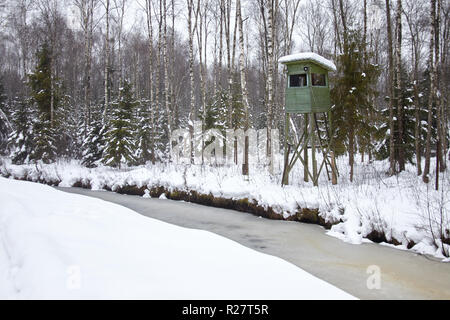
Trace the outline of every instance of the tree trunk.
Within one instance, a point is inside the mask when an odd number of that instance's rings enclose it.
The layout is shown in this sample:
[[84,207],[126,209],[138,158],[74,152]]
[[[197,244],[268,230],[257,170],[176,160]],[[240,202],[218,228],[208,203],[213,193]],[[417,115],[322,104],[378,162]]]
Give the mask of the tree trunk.
[[386,0],[386,21],[388,44],[388,49],[389,73],[388,82],[389,104],[389,132],[390,130],[389,139],[389,161],[390,165],[389,170],[389,175],[393,175],[396,173],[395,162],[394,126],[394,92],[393,88],[394,80],[394,66],[393,49],[392,30],[391,25],[390,4],[390,0]]
[[106,24],[105,47],[105,59],[104,82],[104,107],[103,120],[105,124],[107,120],[107,114],[109,106],[109,79],[110,63],[109,58],[110,60],[109,35],[109,25],[110,11],[109,7],[110,5],[110,1],[106,0],[106,11],[105,16],[106,20]]
[[419,88],[418,84],[419,82],[419,56],[420,54],[418,44],[418,34],[417,29],[415,29],[410,18],[406,13],[406,18],[411,36],[411,48],[412,58],[413,72],[413,76],[414,104],[414,115],[415,119],[414,136],[415,144],[416,164],[417,174],[419,177],[422,173],[421,158],[421,154],[422,150],[420,141],[421,137],[420,131],[421,131],[420,105]]
[[194,85],[194,65],[193,42],[194,32],[192,20],[193,10],[194,12],[193,4],[193,0],[187,0],[188,12],[188,22],[189,44],[189,64],[190,86],[190,108],[189,121],[190,143],[190,162],[194,164],[194,122],[196,118],[195,106]]
[[151,0],[146,0],[146,12],[148,35],[149,59],[149,73],[148,77],[149,81],[149,89],[150,107],[149,105],[151,131],[150,144],[151,158],[152,164],[155,164],[155,114],[154,110],[155,102],[154,104],[153,85],[153,71],[154,67],[153,60],[153,29],[151,16],[152,2]]
[[418,75],[418,60],[417,55],[418,50],[416,48],[414,49],[415,55],[414,53],[415,58],[414,65],[414,85],[415,119],[415,129],[414,133],[415,137],[415,148],[416,158],[417,174],[419,177],[422,173],[421,158],[421,149],[420,139],[421,141],[420,132],[421,128],[420,107],[419,95],[418,80],[419,82]]
[[217,85],[221,90],[222,88],[222,73],[223,53],[223,30],[224,22],[225,4],[225,0],[220,0],[220,6],[219,35],[219,49],[218,66],[218,70],[216,78],[217,84]]
[[90,27],[92,14],[91,15],[92,5],[92,0],[81,0],[80,2],[76,2],[81,16],[81,26],[83,31],[84,37],[84,68],[83,83],[83,87],[84,121],[84,137],[86,137],[88,133],[90,101],[89,100],[90,96],[89,92],[90,88],[90,60],[91,42],[91,38],[90,34],[92,30]]
[[228,103],[227,126],[230,130],[232,127],[232,115],[231,90],[232,81],[231,74],[231,25],[230,27],[231,21],[231,0],[226,0],[225,17],[225,33],[227,48],[227,54],[228,88],[229,92]]
[[244,47],[244,34],[242,13],[240,0],[237,0],[236,5],[237,11],[237,15],[239,22],[239,35],[240,55],[239,60],[240,68],[241,86],[243,103],[245,115],[245,120],[244,129],[245,135],[243,167],[242,174],[247,176],[249,173],[249,139],[248,135],[249,123],[249,107],[247,85],[245,68]]
[[[208,24],[207,19],[208,15],[207,13],[209,9],[207,1],[204,7],[203,18],[204,36],[205,39],[204,44],[204,50],[203,48],[204,57],[202,63],[201,74],[202,78],[201,87],[202,98],[203,116],[203,120],[202,127],[206,126],[205,125],[206,113],[207,105],[206,107],[207,81],[207,64],[208,66],[207,59],[208,55],[207,51],[208,45]],[[200,10],[200,1],[198,4]],[[203,160],[203,152],[202,154],[202,162]],[[202,147],[204,143],[202,140]]]
[[350,182],[353,182],[354,174],[354,159],[355,139],[355,135],[354,131],[353,126],[351,126],[349,132],[349,155],[350,175]]
[[[196,21],[195,25],[196,29],[199,54],[199,65],[200,69],[199,72],[200,80],[201,102],[201,106],[203,114],[203,118],[207,117],[206,116],[206,77],[205,73],[206,67],[206,61],[204,61],[204,57],[206,59],[207,44],[203,42],[204,33],[203,32],[203,28],[206,27],[206,20],[203,24],[203,20],[206,16],[208,8],[206,3],[204,7],[205,12],[200,10],[200,4],[198,5],[198,9],[196,17]],[[206,54],[203,57],[203,51]],[[199,19],[200,24],[197,26]],[[206,31],[205,36],[206,38]]]
[[[164,12],[163,16],[164,32],[163,52],[164,66],[164,90],[165,104],[165,108],[167,115],[167,128],[169,136],[170,136],[172,128],[172,111],[170,106],[170,102],[169,73],[168,67],[169,63],[168,58],[168,52],[167,44],[168,40],[167,33],[167,11],[166,0],[163,0]],[[170,158],[171,151],[172,149],[172,145],[169,140],[169,160]]]
[[[115,0],[114,0],[114,4],[118,13],[119,17],[118,30],[117,39],[118,37],[118,57],[119,79],[119,87],[120,89],[123,85],[123,79],[124,75],[123,68],[123,62],[122,43],[123,23],[125,11],[126,0],[121,0],[120,4]],[[119,89],[119,96],[121,91]]]
[[427,135],[426,137],[425,158],[425,164],[423,173],[422,178],[425,183],[429,182],[430,163],[431,151],[432,120],[433,105],[435,98],[435,72],[436,68],[434,58],[434,46],[436,26],[436,0],[430,0],[431,7],[430,5],[431,10],[430,14],[431,24],[432,25],[431,32],[429,52],[430,74],[430,89],[428,103]]
[[367,63],[367,51],[366,47],[367,41],[367,0],[364,0],[363,3],[363,37],[364,55],[364,62]]
[[275,26],[274,24],[275,20],[273,7],[274,3],[274,0],[269,0],[268,11],[268,30],[267,45],[268,55],[267,59],[268,63],[267,88],[268,92],[267,111],[267,155],[269,163],[269,172],[273,174],[273,161],[272,138],[271,133],[273,125],[273,106],[274,102],[273,81],[273,77],[274,67],[273,69],[274,59],[273,44],[275,36]]
[[[440,98],[441,116],[442,131],[444,134],[442,145],[443,163],[442,161],[441,166],[442,170],[446,170],[447,166],[447,160],[450,160],[450,154],[448,151],[449,142],[446,134],[449,130],[448,126],[450,121],[448,117],[449,115],[449,111],[448,104],[450,100],[450,95],[448,90],[443,91],[445,92],[441,92]],[[450,7],[446,7],[444,6],[442,26],[442,37],[441,60],[441,66],[448,66],[448,55],[450,52],[449,48],[450,40]],[[450,68],[446,67],[442,75],[443,79],[450,79],[450,73],[449,75]]]
[[436,107],[437,133],[437,148],[436,155],[438,159],[439,163],[436,170],[439,168],[440,172],[445,172],[445,163],[443,153],[442,151],[446,149],[443,146],[445,142],[445,135],[443,118],[442,97],[443,93],[441,92],[442,70],[443,65],[440,65],[440,24],[441,0],[436,0],[436,18],[435,23],[436,27],[435,34],[435,88],[436,92],[439,92],[435,99]]
[[343,47],[340,36],[340,31],[337,13],[337,10],[335,0],[331,0],[332,9],[333,15],[333,20],[335,35],[335,43],[338,45],[336,46],[335,44],[334,50],[334,55],[337,56],[337,49],[339,49],[342,53],[342,47]]
[[159,3],[158,36],[158,46],[156,56],[157,64],[155,82],[155,93],[156,111],[160,112],[159,111],[161,104],[160,98],[161,98],[160,90],[161,78],[161,72],[162,64],[161,60],[162,42],[163,24],[162,1],[160,0]]
[[176,127],[179,125],[179,110],[175,92],[175,85],[177,81],[175,79],[175,36],[175,0],[171,0],[172,17],[171,44],[171,52],[172,52],[170,64],[170,91],[172,110],[174,114],[172,125]]
[[404,146],[403,117],[403,105],[401,99],[402,86],[401,79],[402,62],[401,59],[402,32],[402,22],[401,18],[402,14],[402,0],[397,0],[396,22],[397,36],[396,52],[395,71],[396,75],[395,94],[395,99],[397,106],[398,139],[397,144],[398,155],[399,171],[405,171],[405,153]]

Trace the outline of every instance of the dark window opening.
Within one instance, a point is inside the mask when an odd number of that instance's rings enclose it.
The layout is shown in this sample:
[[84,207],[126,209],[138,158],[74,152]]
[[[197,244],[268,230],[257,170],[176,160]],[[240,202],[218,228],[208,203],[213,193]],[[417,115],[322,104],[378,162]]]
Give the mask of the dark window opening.
[[306,74],[297,74],[293,75],[290,75],[289,78],[289,87],[303,87],[307,86],[307,79]]
[[311,74],[312,84],[314,86],[326,86],[326,79],[325,74],[319,74],[313,73]]

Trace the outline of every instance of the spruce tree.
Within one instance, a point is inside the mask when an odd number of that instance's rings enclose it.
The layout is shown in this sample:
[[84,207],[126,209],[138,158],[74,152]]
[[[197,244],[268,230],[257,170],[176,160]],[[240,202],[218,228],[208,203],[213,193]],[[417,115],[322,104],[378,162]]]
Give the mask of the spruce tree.
[[167,155],[169,154],[169,145],[168,147],[169,139],[169,134],[167,130],[167,119],[166,112],[162,108],[158,108],[155,114],[156,123],[155,126],[155,160],[159,160],[161,161],[167,159]]
[[28,162],[33,149],[33,128],[31,108],[32,104],[29,100],[21,99],[18,101],[14,101],[14,110],[12,114],[12,124],[14,128],[13,132],[10,135],[8,141],[8,149],[10,152],[10,157],[14,164],[22,164]]
[[124,164],[132,164],[135,160],[134,156],[135,152],[135,133],[134,114],[133,114],[136,104],[133,98],[132,88],[128,81],[125,80],[123,86],[120,90],[119,101],[112,104],[113,112],[109,124],[109,129],[106,135],[106,144],[103,156],[102,162],[109,166],[120,167]]
[[378,77],[379,71],[377,67],[369,63],[366,63],[364,55],[365,47],[359,31],[350,31],[345,46],[343,54],[337,58],[338,71],[335,81],[335,85],[331,92],[333,120],[333,148],[336,155],[340,155],[348,151],[349,157],[349,165],[351,166],[350,179],[352,182],[353,176],[354,156],[359,146],[362,151],[370,145],[370,137],[374,127],[373,123],[369,121],[369,114],[375,112],[372,101],[370,97],[374,95],[373,85]]
[[4,92],[4,89],[1,77],[0,79],[0,155],[5,153],[8,139],[8,135],[11,130],[11,126],[8,114],[9,112],[7,102],[6,103],[7,98]]
[[45,119],[42,115],[38,115],[40,116],[34,121],[33,132],[33,149],[30,155],[30,159],[35,162],[41,160],[45,163],[49,163],[53,162],[56,158],[57,154],[57,148],[55,138],[56,133],[51,124],[51,120]]
[[74,99],[66,95],[60,99],[59,107],[55,114],[55,131],[58,138],[56,142],[57,144],[57,154],[71,159],[80,159],[82,155],[82,148],[84,137],[84,115],[81,108],[73,108],[70,102]]
[[82,164],[88,167],[96,167],[103,157],[103,153],[105,146],[105,139],[106,127],[100,119],[94,119],[88,129],[88,133],[86,137],[83,142]]
[[[401,141],[399,135],[395,130],[393,134],[395,148],[394,155],[395,162],[398,163],[399,159],[398,149],[403,147],[405,160],[412,164],[415,153],[415,126],[416,122],[414,100],[414,84],[409,81],[405,72],[406,68],[402,68],[401,78],[402,88],[406,88],[400,94],[399,101],[403,110],[403,133]],[[381,118],[381,122],[376,135],[379,141],[376,146],[376,158],[379,160],[383,160],[388,158],[390,153],[390,146],[388,138],[387,140],[389,126],[385,120],[389,115],[389,110],[384,109],[380,112]],[[423,125],[419,135],[419,144],[423,145],[425,141],[426,129]],[[423,108],[420,113],[420,118],[426,121],[427,115],[425,108]],[[399,119],[394,118],[394,127],[397,128],[399,127],[398,123]]]
[[55,160],[57,153],[55,124],[52,120],[52,112],[51,107],[53,98],[53,104],[55,111],[58,104],[58,96],[55,84],[52,89],[51,62],[51,52],[45,42],[37,53],[37,57],[38,63],[34,72],[29,77],[29,85],[31,88],[31,94],[33,101],[37,107],[37,116],[35,120],[33,129],[34,135],[34,149],[29,158],[35,161],[42,160],[46,163]]
[[[428,130],[428,124],[427,126],[429,112],[428,105],[430,98],[431,80],[431,71],[429,65],[424,71],[421,78],[419,82],[419,98],[421,102],[422,107],[420,110],[421,127],[423,134],[424,132],[422,147],[424,157],[426,153],[426,141]],[[436,104],[433,102],[431,110],[431,127],[430,148],[435,150],[437,143],[437,113]]]
[[221,90],[217,91],[211,102],[206,105],[206,112],[200,111],[199,114],[199,119],[203,121],[204,130],[215,128],[225,132],[226,124],[226,117],[228,98],[228,94],[227,90]]
[[150,105],[150,101],[145,99],[139,100],[138,124],[137,133],[136,131],[137,146],[135,154],[135,157],[137,164],[144,164],[148,161],[152,160],[152,150],[151,146],[152,140],[151,115]]

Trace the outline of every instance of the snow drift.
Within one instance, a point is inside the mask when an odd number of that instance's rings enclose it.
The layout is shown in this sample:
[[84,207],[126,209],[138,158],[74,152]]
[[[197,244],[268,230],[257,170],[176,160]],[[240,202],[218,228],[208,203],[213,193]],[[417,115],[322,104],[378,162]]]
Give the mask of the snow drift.
[[352,296],[279,258],[263,254],[242,246],[232,241],[208,232],[183,228],[142,216],[127,208],[97,199],[62,192],[45,185],[0,178],[0,298],[23,299],[180,299],[352,299]]

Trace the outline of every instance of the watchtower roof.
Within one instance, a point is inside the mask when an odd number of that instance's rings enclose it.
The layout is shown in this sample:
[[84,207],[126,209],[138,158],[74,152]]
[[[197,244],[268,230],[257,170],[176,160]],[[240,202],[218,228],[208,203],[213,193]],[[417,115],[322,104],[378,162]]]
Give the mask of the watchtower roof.
[[311,52],[302,52],[281,57],[278,61],[280,63],[285,64],[289,64],[297,62],[311,61],[315,63],[316,63],[329,71],[336,71],[336,67],[334,63],[332,61],[325,58],[315,53]]

